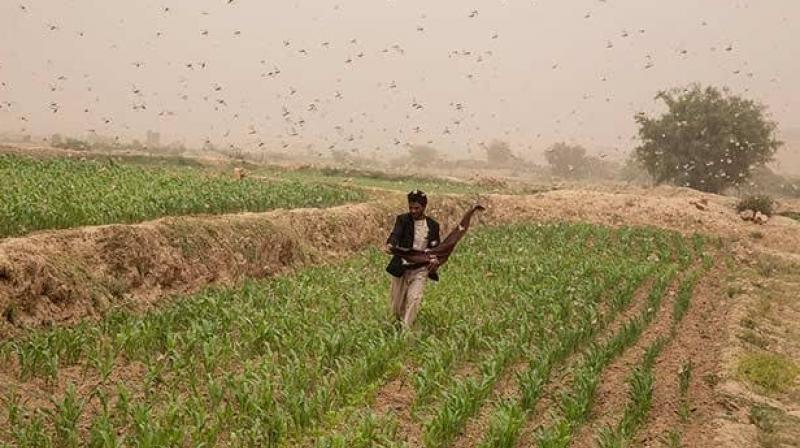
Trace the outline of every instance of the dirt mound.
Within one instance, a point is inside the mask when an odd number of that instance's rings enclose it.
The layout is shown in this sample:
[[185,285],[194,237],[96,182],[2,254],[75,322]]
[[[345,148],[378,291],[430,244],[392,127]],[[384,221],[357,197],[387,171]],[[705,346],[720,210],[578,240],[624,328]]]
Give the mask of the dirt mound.
[[[3,316],[0,334],[9,334],[16,328],[35,327],[72,323],[88,317],[100,316],[111,308],[123,306],[143,309],[170,295],[194,291],[211,284],[229,284],[248,278],[268,277],[300,266],[331,261],[382,242],[394,221],[394,214],[404,206],[401,200],[342,206],[328,209],[301,209],[221,216],[167,218],[137,225],[111,225],[41,233],[22,238],[0,240],[0,310]],[[446,226],[467,205],[454,198],[443,202],[437,210]]]
[[[144,308],[170,295],[195,291],[210,284],[230,284],[246,278],[263,278],[301,266],[334,260],[382,242],[393,223],[393,216],[405,208],[403,195],[387,195],[379,201],[324,209],[299,209],[235,215],[168,218],[137,225],[112,225],[43,233],[0,241],[0,310],[3,316],[0,334],[12,332],[16,328],[47,326],[102,315],[111,307],[126,306]],[[734,199],[682,189],[659,189],[629,192],[575,190],[554,191],[528,196],[491,195],[479,198],[489,210],[477,216],[476,222],[490,225],[524,221],[583,221],[614,226],[657,226],[689,234],[696,232],[719,235],[741,241],[744,256],[756,246],[800,259],[800,224],[788,218],[774,217],[761,227],[742,221],[733,208]],[[453,195],[433,198],[429,213],[440,220],[447,232],[473,199]],[[702,209],[692,204],[700,199],[704,200]],[[760,236],[757,241],[750,236],[757,231]]]
[[580,221],[613,226],[651,226],[678,231],[683,234],[699,233],[709,235],[717,235],[732,241],[742,243],[742,250],[765,250],[800,261],[800,222],[781,216],[773,216],[763,226],[743,221],[734,208],[736,198],[703,193],[689,189],[660,187],[655,189],[626,192],[611,192],[580,190],[559,190],[528,196],[492,196],[492,204],[486,216],[498,221],[511,221],[519,219]]

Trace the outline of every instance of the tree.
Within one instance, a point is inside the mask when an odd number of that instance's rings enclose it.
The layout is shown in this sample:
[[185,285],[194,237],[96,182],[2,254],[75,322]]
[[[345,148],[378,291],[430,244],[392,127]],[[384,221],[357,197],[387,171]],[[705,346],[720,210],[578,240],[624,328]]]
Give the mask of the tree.
[[618,176],[622,168],[622,166],[617,162],[594,156],[587,156],[585,159],[585,163],[583,166],[583,173],[579,172],[578,174],[584,174],[587,178],[595,180],[611,180]]
[[507,165],[515,160],[515,157],[509,146],[506,142],[494,139],[486,149],[487,155],[487,161],[490,166],[502,166]]
[[586,149],[579,145],[570,145],[562,142],[558,142],[547,149],[545,153],[545,157],[552,170],[553,174],[564,177],[579,177],[586,173],[588,164],[588,160],[586,156]]
[[425,165],[430,164],[436,162],[439,158],[438,154],[436,149],[432,147],[424,145],[414,145],[409,148],[409,154],[413,163],[421,165]]
[[620,179],[626,182],[641,184],[645,184],[651,182],[652,179],[643,165],[635,156],[635,154],[632,154],[626,158],[620,171],[619,174]]
[[729,187],[741,184],[750,177],[753,169],[772,160],[781,143],[775,137],[776,124],[766,118],[765,106],[712,87],[703,88],[697,84],[686,88],[659,92],[655,97],[666,104],[668,111],[658,118],[651,118],[640,112],[634,117],[639,126],[640,146],[635,149],[635,156],[657,183],[669,182],[703,191],[718,193]]

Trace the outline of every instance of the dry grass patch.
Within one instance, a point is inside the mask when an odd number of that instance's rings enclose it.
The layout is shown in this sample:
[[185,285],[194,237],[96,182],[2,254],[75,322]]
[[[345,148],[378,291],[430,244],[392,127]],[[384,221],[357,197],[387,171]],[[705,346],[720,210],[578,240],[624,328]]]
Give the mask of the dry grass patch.
[[770,392],[786,392],[792,387],[800,371],[796,363],[787,357],[776,353],[760,353],[756,352],[747,354],[739,360],[738,367],[738,374],[745,380]]

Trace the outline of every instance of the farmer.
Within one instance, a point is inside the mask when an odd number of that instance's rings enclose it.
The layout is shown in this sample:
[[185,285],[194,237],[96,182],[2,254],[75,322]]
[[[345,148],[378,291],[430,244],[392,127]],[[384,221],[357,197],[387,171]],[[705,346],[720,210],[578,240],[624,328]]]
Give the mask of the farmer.
[[444,240],[440,242],[440,227],[438,222],[425,214],[428,199],[423,191],[415,190],[407,194],[409,212],[397,216],[394,227],[386,243],[386,252],[393,256],[386,269],[391,275],[391,297],[392,307],[395,317],[403,329],[409,329],[413,324],[420,307],[425,283],[428,278],[438,282],[438,268],[447,261],[458,243],[469,229],[472,216],[475,212],[486,210],[481,204],[474,204],[464,215],[456,228],[451,231]]
[[425,193],[419,190],[414,190],[407,194],[409,212],[397,216],[393,229],[386,242],[386,253],[394,254],[386,269],[391,275],[391,299],[392,309],[395,317],[403,329],[409,329],[413,324],[420,308],[425,283],[428,278],[434,281],[438,281],[437,269],[440,264],[435,256],[428,257],[426,262],[410,262],[396,254],[397,250],[425,251],[438,245],[440,237],[440,227],[438,222],[425,214],[427,199]]

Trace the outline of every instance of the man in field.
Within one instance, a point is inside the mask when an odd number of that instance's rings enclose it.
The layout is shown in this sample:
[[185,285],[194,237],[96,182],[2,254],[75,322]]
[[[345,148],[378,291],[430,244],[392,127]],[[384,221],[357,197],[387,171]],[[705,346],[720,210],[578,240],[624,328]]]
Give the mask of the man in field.
[[409,212],[397,216],[394,227],[386,242],[386,253],[394,254],[386,269],[391,275],[391,302],[395,317],[405,331],[412,327],[420,308],[425,283],[428,278],[435,281],[439,279],[437,272],[439,261],[435,255],[428,255],[422,260],[410,261],[400,256],[398,250],[416,253],[425,252],[438,246],[440,241],[440,227],[438,222],[425,214],[427,199],[425,193],[417,189],[407,194]]

